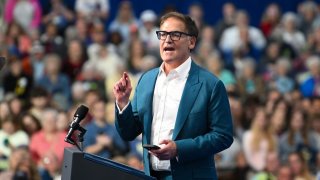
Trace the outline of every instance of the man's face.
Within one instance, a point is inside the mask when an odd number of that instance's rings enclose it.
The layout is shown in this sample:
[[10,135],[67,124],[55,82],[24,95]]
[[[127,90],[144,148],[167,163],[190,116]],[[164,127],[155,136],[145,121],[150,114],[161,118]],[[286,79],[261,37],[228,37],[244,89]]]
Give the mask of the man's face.
[[[160,54],[163,61],[168,64],[176,64],[178,65],[184,62],[190,55],[190,49],[193,49],[195,45],[195,38],[183,34],[180,38],[179,40],[172,41],[169,34],[165,40],[159,40],[160,42]],[[168,31],[166,32],[178,31],[186,33],[188,33],[185,26],[183,22],[176,18],[171,17],[171,18],[166,19],[159,29],[162,31]]]

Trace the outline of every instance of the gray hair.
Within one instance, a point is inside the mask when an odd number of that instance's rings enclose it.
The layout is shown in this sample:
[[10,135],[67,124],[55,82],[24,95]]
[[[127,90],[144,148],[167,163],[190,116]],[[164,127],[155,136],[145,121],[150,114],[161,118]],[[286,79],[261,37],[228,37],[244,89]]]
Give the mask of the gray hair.
[[289,71],[291,68],[291,64],[289,60],[290,59],[284,58],[280,58],[279,60],[278,58],[277,64],[276,62],[277,66],[281,66],[285,68],[285,69]]
[[315,66],[316,66],[320,67],[320,60],[318,56],[311,56],[307,59],[306,63],[306,67],[309,69],[310,69]]
[[296,26],[298,22],[297,15],[295,13],[291,12],[286,12],[283,16],[281,21],[283,25],[285,22],[292,21],[293,21]]

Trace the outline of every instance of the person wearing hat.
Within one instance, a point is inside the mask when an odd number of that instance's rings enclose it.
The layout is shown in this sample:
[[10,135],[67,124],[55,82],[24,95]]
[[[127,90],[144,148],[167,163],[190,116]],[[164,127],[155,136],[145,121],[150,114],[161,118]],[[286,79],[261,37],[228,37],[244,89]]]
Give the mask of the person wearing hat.
[[155,35],[157,30],[160,28],[156,27],[157,16],[154,11],[150,10],[146,10],[141,13],[140,19],[142,26],[139,26],[139,32],[140,40],[142,41],[147,52],[148,53],[154,53],[158,54],[159,44],[159,42],[156,35]]

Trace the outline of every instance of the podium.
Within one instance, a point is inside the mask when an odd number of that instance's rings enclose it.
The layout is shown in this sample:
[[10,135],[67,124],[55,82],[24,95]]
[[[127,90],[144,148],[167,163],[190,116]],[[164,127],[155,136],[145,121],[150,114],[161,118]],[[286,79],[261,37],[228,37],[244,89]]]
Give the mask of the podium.
[[64,157],[62,169],[62,180],[105,180],[155,180],[155,178],[144,174],[144,172],[122,164],[88,153],[82,152],[75,148],[64,148]]

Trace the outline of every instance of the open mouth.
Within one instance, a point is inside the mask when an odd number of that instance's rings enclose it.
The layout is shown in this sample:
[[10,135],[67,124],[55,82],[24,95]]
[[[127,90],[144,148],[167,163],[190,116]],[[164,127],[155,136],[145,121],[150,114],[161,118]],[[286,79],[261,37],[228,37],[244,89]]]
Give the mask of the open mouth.
[[174,51],[175,49],[172,47],[165,47],[164,50],[166,52],[170,51]]

